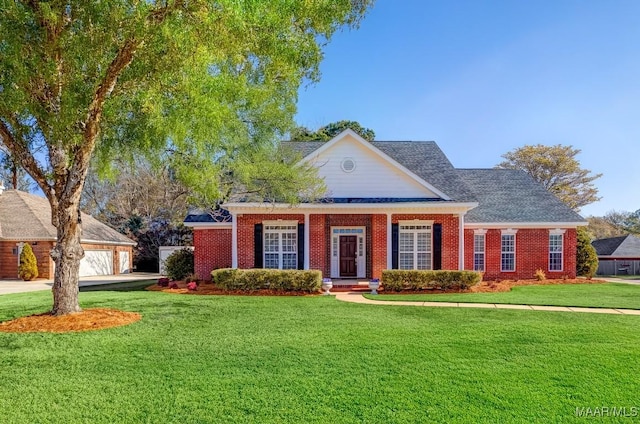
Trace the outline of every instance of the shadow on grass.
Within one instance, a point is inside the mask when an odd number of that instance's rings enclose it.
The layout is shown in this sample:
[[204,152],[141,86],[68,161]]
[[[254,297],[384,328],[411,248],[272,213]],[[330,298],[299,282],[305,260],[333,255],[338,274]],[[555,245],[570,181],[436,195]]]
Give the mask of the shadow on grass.
[[79,288],[79,292],[111,291],[119,291],[124,292],[139,291],[143,291],[145,287],[156,283],[156,280],[141,280],[137,281],[133,281],[117,283],[113,283],[100,285],[84,286]]

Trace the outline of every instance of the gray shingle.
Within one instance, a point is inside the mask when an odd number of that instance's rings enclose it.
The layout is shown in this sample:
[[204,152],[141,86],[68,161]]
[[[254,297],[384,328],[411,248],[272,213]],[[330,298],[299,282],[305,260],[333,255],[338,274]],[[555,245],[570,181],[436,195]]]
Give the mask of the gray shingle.
[[478,207],[470,211],[464,219],[468,222],[515,222],[585,222],[579,214],[572,210],[523,171],[504,169],[458,169],[457,172],[475,194],[479,203]]
[[633,235],[626,235],[617,237],[594,240],[592,244],[597,252],[598,256],[609,256],[619,258],[625,257],[632,258],[640,258],[640,238]]
[[[51,211],[49,203],[45,198],[17,190],[6,190],[0,196],[0,238],[14,240],[56,240],[56,229],[51,223]],[[89,215],[82,213],[82,241],[98,241],[130,245],[135,245],[135,242]]]

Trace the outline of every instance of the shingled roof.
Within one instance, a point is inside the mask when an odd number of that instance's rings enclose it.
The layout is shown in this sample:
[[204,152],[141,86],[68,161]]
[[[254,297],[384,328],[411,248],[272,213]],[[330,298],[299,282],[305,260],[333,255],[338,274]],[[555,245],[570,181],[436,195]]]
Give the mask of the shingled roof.
[[617,237],[594,240],[592,244],[596,251],[598,256],[606,256],[618,258],[640,258],[640,238],[633,235],[626,235]]
[[[45,198],[18,190],[6,190],[0,194],[0,239],[11,240],[56,240],[56,229],[51,223],[51,211],[49,203]],[[102,243],[128,245],[135,245],[135,242],[108,226],[89,215],[82,213],[82,242],[89,243]]]
[[492,223],[503,222],[512,223],[531,222],[560,222],[569,223],[584,222],[583,218],[523,171],[506,169],[457,169],[459,176],[474,193],[479,203],[477,207],[468,212],[465,218],[466,222]]
[[[452,201],[461,202],[475,201],[480,205],[468,212],[464,220],[470,223],[517,223],[556,222],[569,223],[584,222],[583,218],[524,172],[517,170],[493,169],[456,169],[434,141],[421,142],[409,141],[373,141],[372,145],[436,188],[450,196]],[[305,157],[321,147],[325,142],[283,142],[283,147],[292,149]]]

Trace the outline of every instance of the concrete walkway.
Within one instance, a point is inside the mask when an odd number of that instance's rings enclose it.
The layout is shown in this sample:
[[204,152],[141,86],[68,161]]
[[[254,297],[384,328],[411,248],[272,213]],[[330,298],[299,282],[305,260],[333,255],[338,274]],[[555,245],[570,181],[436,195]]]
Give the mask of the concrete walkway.
[[578,307],[546,306],[507,304],[479,303],[430,302],[416,301],[395,301],[373,300],[365,298],[361,293],[355,292],[340,292],[335,294],[337,300],[355,303],[373,305],[414,306],[429,307],[448,307],[471,308],[498,309],[528,310],[541,311],[568,312],[596,313],[601,314],[634,315],[640,316],[640,310],[628,309],[622,309]]
[[[160,274],[152,273],[139,273],[126,274],[103,276],[81,277],[79,283],[80,287],[86,286],[112,284],[116,283],[136,281],[142,280],[157,279]],[[4,294],[19,293],[46,290],[50,290],[53,284],[53,280],[39,279],[32,281],[25,281],[17,280],[0,280],[0,295]]]

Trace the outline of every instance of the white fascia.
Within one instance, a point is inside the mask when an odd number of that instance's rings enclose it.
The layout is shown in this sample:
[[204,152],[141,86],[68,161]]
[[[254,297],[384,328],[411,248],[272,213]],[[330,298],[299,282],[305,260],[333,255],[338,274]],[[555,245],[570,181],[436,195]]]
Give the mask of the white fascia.
[[478,202],[425,202],[403,203],[304,203],[295,205],[280,203],[271,204],[267,203],[251,202],[253,203],[228,203],[221,206],[235,214],[250,213],[270,214],[271,213],[325,213],[323,214],[334,213],[414,213],[459,214],[468,211],[478,206]]
[[182,223],[186,227],[191,227],[195,229],[232,229],[232,223],[230,222],[213,223],[207,222],[195,222],[193,223]]
[[589,225],[585,220],[580,222],[504,222],[482,223],[473,223],[465,222],[465,229],[508,229],[512,228],[517,229],[542,229],[573,228]]

